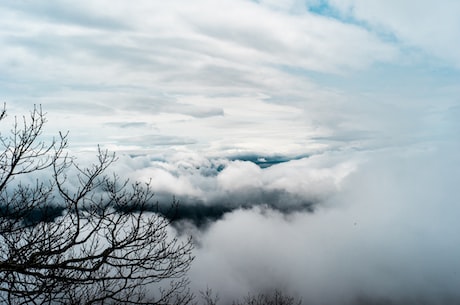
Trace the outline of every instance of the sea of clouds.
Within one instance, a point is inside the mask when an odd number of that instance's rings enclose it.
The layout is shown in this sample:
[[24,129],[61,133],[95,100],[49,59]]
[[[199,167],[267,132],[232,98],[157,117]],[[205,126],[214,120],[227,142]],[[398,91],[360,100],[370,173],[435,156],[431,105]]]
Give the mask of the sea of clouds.
[[173,195],[180,202],[179,217],[173,224],[180,235],[192,235],[196,245],[194,262],[190,274],[193,290],[198,291],[209,287],[218,293],[223,302],[253,293],[266,292],[277,288],[302,298],[304,304],[413,304],[435,304],[458,301],[460,297],[457,285],[460,279],[460,242],[458,221],[460,192],[458,188],[460,158],[458,154],[459,143],[448,141],[400,148],[330,151],[306,156],[286,158],[281,162],[263,166],[268,156],[256,158],[239,157],[208,157],[191,152],[179,151],[161,159],[151,156],[123,156],[114,169],[128,173],[131,179],[146,181],[152,177],[152,187],[161,203],[170,202]]
[[[149,181],[159,203],[167,207],[175,198],[180,204],[173,225],[178,236],[194,236],[196,259],[189,274],[194,292],[211,287],[224,301],[277,288],[302,298],[304,304],[460,304],[459,221],[459,102],[459,34],[458,1],[418,1],[416,5],[407,1],[335,1],[209,0],[156,2],[150,1],[85,1],[12,2],[1,4],[0,93],[11,111],[8,120],[26,113],[35,105],[42,104],[49,121],[43,136],[50,141],[58,130],[69,131],[69,152],[82,167],[92,163],[97,144],[116,152],[119,160],[108,169],[131,181]],[[16,180],[35,184],[35,176]]]

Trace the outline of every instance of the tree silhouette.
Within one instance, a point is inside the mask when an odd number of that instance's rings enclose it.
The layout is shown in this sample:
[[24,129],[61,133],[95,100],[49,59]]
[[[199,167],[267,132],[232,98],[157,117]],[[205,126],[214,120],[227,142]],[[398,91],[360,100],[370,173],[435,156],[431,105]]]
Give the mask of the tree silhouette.
[[[231,305],[302,305],[302,300],[286,294],[280,290],[276,289],[272,291],[267,293],[253,294],[249,294],[241,300],[234,300]],[[219,305],[219,295],[213,292],[213,290],[208,287],[206,290],[200,292],[202,304],[207,305]]]
[[[191,240],[181,241],[169,234],[170,223],[167,219],[152,211],[152,192],[148,183],[130,183],[121,179],[117,175],[109,176],[105,172],[116,160],[115,156],[99,148],[96,162],[89,167],[81,167],[66,152],[68,135],[60,133],[58,138],[47,144],[41,138],[46,119],[41,107],[35,107],[28,117],[15,118],[12,129],[5,133],[0,133],[0,270],[0,301],[4,304],[186,304],[193,298],[188,289],[186,274],[193,259]],[[3,109],[0,115],[0,121],[4,122],[7,110]]]

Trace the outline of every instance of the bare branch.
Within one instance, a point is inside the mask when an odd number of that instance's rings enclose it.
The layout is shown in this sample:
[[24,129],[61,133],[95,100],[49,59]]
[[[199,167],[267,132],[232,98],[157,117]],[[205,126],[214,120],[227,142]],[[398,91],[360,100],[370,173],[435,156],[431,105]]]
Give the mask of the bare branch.
[[[191,238],[182,242],[167,233],[170,224],[167,219],[152,211],[153,197],[149,184],[122,182],[118,176],[108,177],[104,172],[117,160],[114,155],[99,148],[95,164],[88,167],[80,167],[73,159],[64,153],[67,143],[67,134],[59,134],[58,138],[47,144],[40,139],[46,119],[41,107],[35,107],[28,118],[16,119],[9,135],[0,134],[0,144],[3,148],[0,154],[0,275],[3,280],[0,284],[0,302],[8,304],[188,304],[193,298],[187,288],[188,282],[186,274],[193,259]],[[33,174],[40,171],[50,176],[47,180],[39,179],[34,185],[16,184],[11,183],[15,177]],[[7,114],[3,110],[0,114],[0,121]],[[157,295],[150,291],[157,286]],[[159,284],[165,281],[170,285]]]

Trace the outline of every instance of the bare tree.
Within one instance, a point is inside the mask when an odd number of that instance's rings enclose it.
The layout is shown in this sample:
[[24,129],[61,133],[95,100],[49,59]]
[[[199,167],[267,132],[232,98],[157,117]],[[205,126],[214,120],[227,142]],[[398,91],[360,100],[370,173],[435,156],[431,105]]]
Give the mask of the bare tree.
[[202,304],[207,305],[217,305],[220,299],[218,294],[213,292],[213,291],[211,288],[207,287],[207,289],[203,291],[200,291],[200,295],[202,300]]
[[243,301],[237,301],[233,302],[233,305],[301,305],[302,302],[301,299],[297,299],[294,297],[286,294],[279,290],[274,290],[273,292],[267,293],[262,293],[257,295],[253,295],[249,294]]
[[[58,138],[47,144],[40,139],[47,119],[39,106],[31,111],[30,116],[15,120],[9,132],[0,134],[0,269],[0,302],[7,304],[187,304],[192,297],[188,290],[187,272],[193,259],[191,240],[180,241],[168,233],[170,222],[152,210],[152,192],[148,183],[129,183],[116,176],[108,176],[105,171],[117,159],[106,151],[99,150],[96,161],[92,166],[83,168],[65,153],[67,145],[67,134],[59,134]],[[35,177],[34,183],[24,183],[24,177]],[[0,120],[4,121],[6,114],[4,109],[0,114]]]
[[[235,300],[230,304],[235,305],[302,305],[302,300],[286,294],[280,290],[274,289],[276,290],[266,293],[261,293],[256,295],[248,293],[250,294],[241,300]],[[218,294],[213,292],[211,288],[207,287],[207,289],[203,291],[200,291],[201,300],[201,304],[206,305],[218,305],[220,299]],[[198,305],[197,301],[194,305]]]

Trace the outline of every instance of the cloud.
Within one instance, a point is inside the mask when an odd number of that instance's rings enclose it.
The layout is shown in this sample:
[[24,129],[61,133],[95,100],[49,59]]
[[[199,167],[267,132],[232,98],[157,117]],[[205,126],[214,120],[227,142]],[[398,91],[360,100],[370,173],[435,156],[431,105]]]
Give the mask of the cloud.
[[297,212],[288,216],[269,208],[258,207],[248,210],[238,210],[228,214],[201,233],[196,233],[199,244],[196,260],[191,273],[193,285],[198,289],[207,285],[219,292],[222,300],[231,300],[237,296],[244,297],[248,290],[254,293],[279,288],[302,297],[303,302],[317,304],[390,304],[435,304],[458,301],[460,297],[456,284],[460,276],[460,265],[457,259],[460,249],[456,232],[458,225],[456,219],[459,195],[455,185],[458,173],[451,170],[451,165],[457,166],[460,160],[449,153],[448,159],[440,160],[434,156],[449,151],[420,151],[409,154],[400,152],[387,152],[372,153],[372,158],[344,179],[339,190],[316,206],[314,213]]
[[444,1],[442,5],[435,1],[428,0],[420,1],[415,5],[413,3],[396,1],[360,1],[362,0],[338,1],[327,1],[332,6],[336,8],[347,18],[351,18],[363,21],[373,30],[379,33],[385,34],[389,33],[408,48],[418,48],[441,59],[460,68],[460,57],[456,51],[460,46],[458,42],[460,23],[455,13],[460,8],[458,2],[454,1]]
[[[186,150],[176,151],[162,158],[152,155],[130,157],[125,155],[110,169],[126,177],[145,181],[152,177],[152,186],[160,202],[169,203],[174,193],[182,206],[176,228],[182,234],[194,234],[196,259],[190,273],[193,290],[201,290],[208,286],[218,292],[223,303],[248,294],[279,288],[290,294],[301,297],[304,303],[339,304],[433,304],[458,302],[460,298],[456,284],[460,279],[458,220],[460,194],[457,185],[459,174],[455,169],[460,165],[457,142],[440,144],[437,148],[385,149],[370,151],[338,151],[309,156],[301,159],[284,157],[285,162],[262,168],[253,162],[205,156]],[[77,161],[83,165],[90,161],[88,153],[79,153]]]
[[457,206],[458,131],[459,61],[456,45],[458,34],[457,4],[420,1],[417,5],[390,1],[306,1],[237,0],[172,2],[106,0],[94,2],[4,3],[0,12],[0,94],[6,98],[11,117],[26,113],[35,104],[42,104],[49,121],[44,138],[49,139],[60,130],[70,130],[71,154],[77,154],[79,163],[90,164],[88,152],[94,152],[97,144],[118,152],[121,160],[112,169],[132,180],[151,181],[158,200],[169,205],[173,195],[181,202],[176,229],[193,233],[197,243],[197,259],[191,274],[196,290],[212,284],[225,300],[276,287],[301,296],[305,303],[348,304],[380,302],[408,304],[419,302],[434,304],[460,299],[455,284],[459,282]]
[[[155,122],[158,133],[180,137],[183,130],[195,130],[201,135],[190,135],[203,146],[215,141],[211,146],[221,147],[216,131],[224,125],[232,125],[236,134],[225,138],[226,145],[238,149],[245,145],[250,150],[267,145],[254,137],[240,141],[244,128],[242,120],[253,123],[251,128],[261,133],[269,124],[287,139],[292,136],[292,142],[300,142],[306,133],[312,133],[302,109],[306,105],[329,99],[329,91],[308,77],[293,73],[294,68],[304,71],[339,74],[362,70],[378,62],[392,61],[398,50],[392,45],[382,41],[364,29],[327,18],[313,15],[304,10],[296,14],[259,3],[241,0],[214,2],[201,0],[190,5],[172,1],[160,4],[149,1],[140,1],[134,6],[125,1],[35,4],[31,6],[20,3],[4,5],[0,20],[0,40],[4,46],[0,52],[0,67],[2,71],[2,94],[21,112],[36,104],[42,104],[48,112],[57,117],[65,115],[65,126],[72,130],[82,130],[81,119],[83,115],[97,116],[98,120],[88,123],[88,129],[101,131],[97,134],[84,130],[85,141],[81,141],[79,136],[74,138],[75,145],[106,144],[109,137],[105,131],[109,113],[112,117],[109,121],[132,122],[133,116],[148,124]],[[261,123],[259,115],[273,111],[283,113],[296,111],[294,119],[272,112],[271,117],[277,119]],[[309,105],[306,110],[313,116],[317,114]],[[254,111],[253,103],[267,111]],[[283,131],[286,120],[290,120],[289,130]],[[247,111],[241,113],[241,105],[248,107]],[[58,122],[59,118],[54,118],[49,122]],[[118,129],[112,124],[110,131]]]
[[[200,156],[194,152],[181,149],[163,158],[156,158],[151,155],[123,156],[113,169],[114,173],[123,173],[133,181],[149,181],[163,212],[174,220],[178,228],[185,226],[184,221],[202,228],[234,211],[240,209],[249,210],[255,207],[268,208],[287,214],[291,214],[300,211],[314,212],[317,206],[340,189],[342,180],[353,172],[359,160],[347,159],[337,154],[316,155],[307,157],[273,156],[260,156],[256,159],[280,159],[284,161],[265,166],[252,161],[234,160],[234,156],[228,158],[224,157]],[[169,210],[173,197],[181,203],[172,216]]]
[[148,126],[149,125],[145,122],[109,122],[111,123],[106,123],[106,125],[111,126],[115,126],[121,128],[144,128]]
[[[160,135],[190,148],[212,154],[249,153],[308,154],[332,149],[351,148],[365,149],[418,141],[429,136],[439,120],[434,118],[433,111],[445,112],[456,103],[455,78],[444,77],[426,81],[425,77],[433,78],[430,71],[420,72],[419,61],[412,66],[401,58],[401,44],[383,39],[371,28],[344,20],[310,12],[296,1],[274,3],[269,1],[222,1],[217,3],[201,0],[191,5],[171,1],[166,4],[140,1],[134,6],[124,1],[35,5],[7,4],[1,12],[0,39],[4,46],[0,51],[1,93],[18,114],[40,103],[49,114],[50,131],[70,130],[73,146],[85,149],[101,144],[120,151],[151,151],[153,143],[167,142],[147,137]],[[146,123],[146,128],[129,131],[121,126]],[[100,17],[100,24],[94,21],[95,16]]]
[[82,4],[77,4],[70,1],[49,1],[45,3],[32,3],[18,2],[8,3],[2,6],[12,11],[32,17],[36,19],[48,20],[56,23],[57,24],[67,24],[99,29],[104,28],[115,30],[127,29],[127,26],[118,20],[100,12],[89,10]]
[[154,135],[133,136],[117,138],[118,143],[125,145],[142,145],[142,147],[156,146],[161,145],[173,146],[174,145],[181,145],[192,144],[196,142],[192,139],[183,138],[171,136],[166,136],[154,134]]

